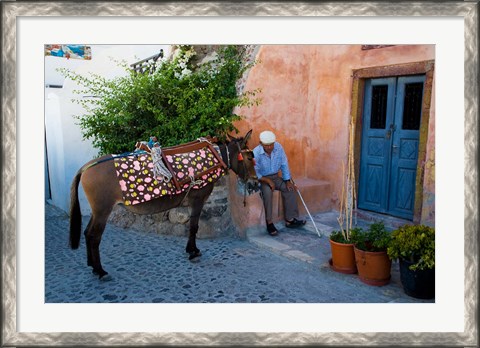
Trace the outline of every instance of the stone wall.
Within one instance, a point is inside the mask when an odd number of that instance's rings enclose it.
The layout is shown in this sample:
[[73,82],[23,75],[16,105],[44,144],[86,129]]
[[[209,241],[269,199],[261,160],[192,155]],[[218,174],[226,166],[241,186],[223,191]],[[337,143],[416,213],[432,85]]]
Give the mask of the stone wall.
[[[115,207],[109,219],[109,223],[124,228],[128,228],[150,233],[156,233],[166,235],[183,236],[187,237],[189,231],[190,209],[186,200],[182,206],[161,213],[149,215],[140,215],[129,212],[122,204]],[[237,234],[236,229],[233,223],[228,202],[228,194],[227,177],[222,177],[217,183],[211,195],[205,204],[204,208],[200,217],[199,228],[197,235],[198,238],[212,238],[226,236],[232,236]]]

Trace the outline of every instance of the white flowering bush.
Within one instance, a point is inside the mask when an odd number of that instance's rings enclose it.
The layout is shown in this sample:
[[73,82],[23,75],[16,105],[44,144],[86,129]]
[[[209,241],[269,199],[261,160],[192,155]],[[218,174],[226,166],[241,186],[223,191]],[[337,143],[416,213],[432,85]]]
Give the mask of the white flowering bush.
[[189,76],[192,72],[189,66],[190,60],[191,62],[192,57],[196,55],[196,53],[193,48],[194,47],[189,46],[181,45],[178,50],[175,51],[174,62],[176,62],[177,68],[175,72],[175,77],[179,79],[183,79],[184,77]]
[[83,133],[83,137],[87,139],[91,138],[95,147],[99,149],[100,154],[120,153],[132,150],[137,141],[145,140],[152,136],[156,136],[162,146],[176,145],[209,135],[222,138],[228,133],[236,130],[233,123],[242,117],[232,112],[236,106],[250,106],[261,103],[257,96],[260,90],[237,92],[236,83],[241,77],[245,70],[255,63],[245,63],[242,47],[232,46],[222,46],[210,60],[199,66],[194,65],[193,61],[196,54],[194,46],[179,46],[172,58],[155,63],[154,72],[141,74],[129,71],[128,76],[107,80],[97,75],[87,77],[62,69],[65,76],[77,81],[82,88],[75,93],[93,95],[98,98],[81,98],[73,100],[85,108],[86,114],[76,116]]

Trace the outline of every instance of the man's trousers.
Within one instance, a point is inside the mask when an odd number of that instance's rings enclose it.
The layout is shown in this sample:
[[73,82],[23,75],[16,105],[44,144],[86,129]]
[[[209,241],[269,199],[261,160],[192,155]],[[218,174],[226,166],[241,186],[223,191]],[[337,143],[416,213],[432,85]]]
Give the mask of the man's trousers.
[[[275,190],[281,191],[282,201],[283,199],[284,218],[289,221],[294,218],[298,218],[299,213],[295,190],[289,191],[285,183],[282,178],[276,174],[274,175],[265,176],[273,181],[275,185]],[[266,222],[272,222],[272,210],[273,192],[268,184],[262,183],[261,186],[262,197],[265,209]]]

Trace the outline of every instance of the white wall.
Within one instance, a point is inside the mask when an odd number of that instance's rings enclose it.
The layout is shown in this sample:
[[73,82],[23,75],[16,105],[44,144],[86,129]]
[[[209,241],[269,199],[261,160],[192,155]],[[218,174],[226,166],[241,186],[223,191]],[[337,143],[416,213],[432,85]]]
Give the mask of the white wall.
[[[109,78],[124,75],[125,71],[112,61],[110,57],[116,60],[126,60],[128,65],[156,54],[163,48],[166,57],[170,46],[158,45],[92,45],[92,60],[88,61],[45,56],[45,85],[60,85],[64,88],[53,88],[45,87],[45,129],[51,198],[50,203],[68,212],[70,197],[70,185],[77,171],[83,164],[96,156],[98,151],[92,147],[91,141],[82,139],[81,129],[76,123],[75,115],[80,115],[84,112],[81,106],[71,101],[72,98],[77,98],[73,91],[80,88],[77,84],[69,79],[65,80],[61,74],[56,71],[57,68],[67,68],[85,76],[90,72]],[[80,191],[80,203],[83,215],[90,214],[90,208],[81,188]],[[46,181],[45,192],[49,187]]]

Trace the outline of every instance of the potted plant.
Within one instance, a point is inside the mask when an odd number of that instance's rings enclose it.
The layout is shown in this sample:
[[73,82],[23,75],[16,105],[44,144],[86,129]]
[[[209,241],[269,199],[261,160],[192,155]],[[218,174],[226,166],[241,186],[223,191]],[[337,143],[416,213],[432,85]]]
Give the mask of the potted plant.
[[391,261],[387,253],[387,249],[391,241],[391,233],[385,227],[383,222],[376,222],[371,224],[367,230],[357,235],[354,247],[355,258],[360,280],[368,285],[381,286],[388,284],[391,277]]
[[434,228],[423,225],[405,225],[392,232],[392,241],[388,249],[388,256],[393,260],[399,260],[401,282],[406,294],[415,298],[430,299],[435,297],[435,232]]
[[357,235],[362,232],[362,228],[352,227],[354,216],[353,214],[356,209],[356,197],[355,186],[353,146],[353,141],[354,129],[351,123],[350,128],[350,146],[346,172],[345,163],[343,163],[343,179],[344,177],[342,192],[340,196],[340,207],[338,221],[341,230],[332,232],[329,239],[331,248],[332,257],[329,261],[331,268],[335,271],[350,274],[357,273],[357,267],[355,262],[354,245]]
[[331,234],[329,239],[331,248],[332,257],[329,262],[333,270],[341,273],[350,274],[357,273],[357,269],[354,252],[354,244],[356,237],[362,231],[359,227],[346,231],[345,230],[339,231],[333,231]]

